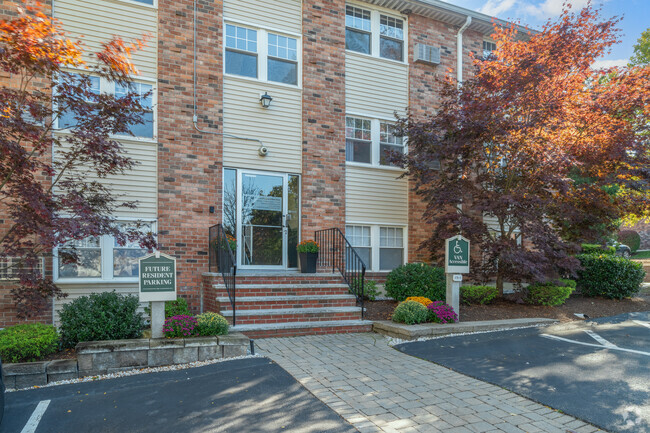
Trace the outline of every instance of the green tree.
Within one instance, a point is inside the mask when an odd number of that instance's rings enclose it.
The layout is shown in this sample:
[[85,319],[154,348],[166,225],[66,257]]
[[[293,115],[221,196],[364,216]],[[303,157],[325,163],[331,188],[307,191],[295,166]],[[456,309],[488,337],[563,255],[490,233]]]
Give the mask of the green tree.
[[641,35],[637,42],[634,46],[634,55],[630,59],[629,65],[634,66],[646,65],[650,64],[650,28],[647,28]]

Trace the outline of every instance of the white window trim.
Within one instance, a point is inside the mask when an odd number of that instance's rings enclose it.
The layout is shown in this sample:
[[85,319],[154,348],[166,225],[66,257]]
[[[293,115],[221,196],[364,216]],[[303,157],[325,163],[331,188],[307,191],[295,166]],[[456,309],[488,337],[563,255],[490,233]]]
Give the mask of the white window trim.
[[133,0],[108,0],[117,3],[123,3],[131,5],[138,6],[151,9],[158,9],[158,0],[154,0],[152,5],[147,4]]
[[[408,17],[402,15],[393,10],[375,7],[369,7],[369,4],[350,1],[345,4],[351,6],[370,11],[371,15],[371,53],[367,54],[345,49],[346,53],[351,53],[358,55],[395,63],[404,65],[408,65]],[[384,15],[390,17],[403,20],[403,46],[402,61],[387,58],[379,56],[380,50],[380,15]]]
[[[396,123],[395,119],[378,118],[373,116],[364,115],[348,112],[345,117],[357,118],[371,121],[371,163],[366,163],[354,161],[348,161],[346,156],[346,165],[369,168],[368,167],[383,169],[400,172],[404,172],[403,168],[387,165],[380,164],[380,144],[381,123],[389,123],[394,125]],[[403,143],[404,154],[408,153],[406,137],[402,137]]]
[[[157,88],[156,81],[157,80],[138,76],[139,77],[131,77],[131,82],[144,84],[152,86],[151,97],[151,108],[153,115],[153,138],[127,135],[114,134],[110,134],[109,137],[118,140],[128,140],[149,143],[157,143],[158,132],[157,129],[158,124],[157,105]],[[100,94],[115,94],[115,82],[110,82],[100,77]],[[71,128],[60,129],[58,124],[59,119],[57,118],[54,132],[58,134],[71,134]],[[71,68],[65,72],[81,75],[84,74],[90,76],[98,76],[94,74],[89,74],[84,70],[75,68]]]
[[[224,19],[223,24],[223,45],[222,49],[223,63],[223,73],[224,77],[241,79],[250,81],[282,86],[294,89],[302,89],[302,36],[292,32],[253,24],[238,20],[228,19]],[[257,31],[258,38],[257,39],[257,78],[226,73],[226,54],[225,31],[227,23],[233,25],[246,28]],[[271,33],[296,39],[297,53],[297,85],[268,80],[268,34]]]
[[[103,234],[100,238],[101,264],[101,270],[102,276],[95,278],[59,278],[59,267],[58,254],[59,246],[53,250],[53,281],[58,284],[95,284],[118,283],[138,283],[138,277],[113,277],[113,258],[114,240],[112,236]],[[145,223],[151,223],[153,233],[157,233],[157,220],[151,219],[120,217],[115,217],[116,222],[134,222],[139,220]]]
[[408,263],[408,225],[404,224],[368,222],[352,221],[346,221],[345,226],[363,226],[370,227],[370,242],[372,266],[366,269],[370,272],[389,272],[392,270],[384,270],[379,268],[380,260],[380,227],[388,227],[401,228],[403,231],[403,264]]

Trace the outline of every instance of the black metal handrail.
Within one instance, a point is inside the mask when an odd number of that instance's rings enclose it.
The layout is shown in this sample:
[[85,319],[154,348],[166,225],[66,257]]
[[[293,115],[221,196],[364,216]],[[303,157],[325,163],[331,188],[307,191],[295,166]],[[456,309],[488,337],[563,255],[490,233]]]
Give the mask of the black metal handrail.
[[209,228],[209,272],[217,271],[221,273],[229,298],[233,312],[232,321],[232,325],[236,326],[236,273],[237,267],[235,257],[225,232],[221,223]]
[[349,288],[350,292],[356,296],[357,302],[360,303],[362,311],[362,320],[364,317],[364,283],[366,268],[365,264],[356,251],[350,244],[340,229],[335,228],[320,230],[315,232],[315,241],[320,245],[320,251],[318,259],[318,266],[325,268],[331,268],[333,272],[339,271]]

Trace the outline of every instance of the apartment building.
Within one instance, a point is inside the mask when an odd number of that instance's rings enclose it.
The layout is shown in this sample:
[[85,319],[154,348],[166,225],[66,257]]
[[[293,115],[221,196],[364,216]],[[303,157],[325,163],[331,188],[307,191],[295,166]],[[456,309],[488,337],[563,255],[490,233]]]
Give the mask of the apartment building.
[[[137,220],[145,220],[158,235],[160,250],[177,258],[179,292],[196,309],[224,309],[207,288],[219,283],[217,274],[203,276],[209,269],[208,229],[219,223],[232,239],[239,278],[270,271],[290,277],[298,266],[296,246],[301,240],[313,239],[317,230],[339,228],[366,265],[368,278],[377,278],[404,262],[427,260],[427,254],[418,248],[429,232],[421,217],[423,206],[411,192],[408,179],[384,157],[388,151],[407,152],[406,140],[393,134],[396,115],[428,116],[436,106],[438,85],[436,79],[449,72],[461,79],[472,72],[470,52],[480,55],[491,48],[492,18],[436,0],[51,0],[52,13],[72,37],[82,39],[89,53],[99,50],[100,44],[116,34],[127,40],[146,37],[146,47],[135,54],[133,61],[141,73],[133,79],[142,95],[153,89],[145,124],[133,128],[134,137],[120,137],[130,155],[140,163],[124,176],[106,179],[116,192],[140,203],[137,209],[122,209],[115,216],[125,224]],[[93,258],[88,265],[65,266],[53,261],[53,277],[69,296],[67,300],[53,301],[52,310],[43,312],[43,320],[57,321],[56,312],[62,303],[94,291],[111,290],[126,293],[137,292],[137,257],[144,253],[135,245],[118,246],[109,236],[77,242],[79,252]],[[119,93],[125,90],[96,78],[92,83],[97,92]]]

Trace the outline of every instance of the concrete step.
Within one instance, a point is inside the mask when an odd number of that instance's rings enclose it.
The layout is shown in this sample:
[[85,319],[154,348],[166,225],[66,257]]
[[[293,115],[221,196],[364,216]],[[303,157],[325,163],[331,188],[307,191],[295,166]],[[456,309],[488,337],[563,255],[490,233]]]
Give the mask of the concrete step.
[[[332,283],[341,283],[343,280],[341,275],[337,273],[326,273],[304,274],[296,272],[272,272],[246,273],[239,271],[236,276],[237,284],[293,284]],[[210,281],[214,284],[222,284],[223,280],[220,273],[203,273],[204,280]]]
[[337,320],[333,321],[308,321],[284,323],[256,324],[241,324],[230,328],[230,332],[240,332],[250,338],[258,338],[289,337],[294,336],[344,333],[363,332],[370,332],[372,328],[372,321],[362,320]]
[[[270,296],[300,296],[304,295],[315,296],[337,295],[348,294],[349,289],[347,285],[340,282],[336,283],[300,283],[302,284],[290,283],[260,284],[243,284],[238,281],[236,285],[235,290],[237,297]],[[224,284],[213,284],[212,287],[216,293],[217,297],[227,297],[228,293]]]
[[[302,322],[342,321],[351,320],[357,320],[361,318],[361,307],[332,307],[328,308],[298,308],[276,309],[241,310],[237,307],[236,316],[237,325],[252,324],[268,324],[279,323]],[[232,323],[233,312],[229,310],[227,311],[220,311],[222,315]]]
[[[355,296],[348,294],[340,295],[305,295],[297,296],[293,295],[281,296],[245,296],[236,298],[237,310],[250,310],[299,308],[336,307],[352,307],[356,305],[356,300]],[[233,310],[228,296],[217,297],[218,304],[221,311]]]

